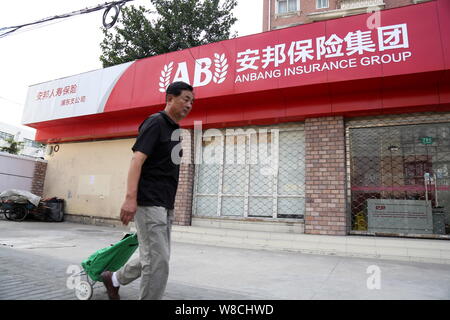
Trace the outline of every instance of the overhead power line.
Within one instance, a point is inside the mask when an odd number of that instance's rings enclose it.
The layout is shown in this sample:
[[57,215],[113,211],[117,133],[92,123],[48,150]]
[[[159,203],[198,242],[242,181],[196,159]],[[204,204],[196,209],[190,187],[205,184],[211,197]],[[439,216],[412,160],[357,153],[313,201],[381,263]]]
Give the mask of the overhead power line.
[[[79,10],[64,14],[54,16],[46,18],[33,22],[15,26],[5,27],[0,28],[0,38],[8,36],[22,28],[39,24],[59,19],[63,19],[78,15],[85,14],[105,9],[103,17],[103,26],[108,29],[114,25],[118,18],[122,6],[129,2],[135,0],[117,0],[119,1],[105,2],[104,4],[100,4],[93,7],[88,7],[84,9]],[[106,19],[111,9],[114,9],[114,15],[112,21],[109,23],[106,22]]]

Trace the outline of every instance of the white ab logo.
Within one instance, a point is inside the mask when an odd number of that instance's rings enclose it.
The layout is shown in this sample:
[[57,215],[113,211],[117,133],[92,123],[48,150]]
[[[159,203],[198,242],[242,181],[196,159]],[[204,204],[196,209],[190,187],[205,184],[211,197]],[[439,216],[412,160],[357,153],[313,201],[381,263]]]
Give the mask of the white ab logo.
[[366,273],[368,274],[372,274],[367,280],[367,288],[370,290],[377,289],[377,290],[381,289],[381,271],[379,267],[375,265],[372,265],[367,268]]
[[[215,53],[214,56],[214,74],[210,69],[213,61],[208,57],[195,60],[195,66],[193,87],[199,87],[207,85],[212,81],[215,83],[220,84],[225,81],[228,70],[228,66],[227,59],[223,53],[222,55]],[[164,92],[171,81],[170,80],[174,65],[172,62],[164,66],[159,79],[159,91]],[[179,62],[172,82],[181,81],[191,84],[190,78],[186,62]]]

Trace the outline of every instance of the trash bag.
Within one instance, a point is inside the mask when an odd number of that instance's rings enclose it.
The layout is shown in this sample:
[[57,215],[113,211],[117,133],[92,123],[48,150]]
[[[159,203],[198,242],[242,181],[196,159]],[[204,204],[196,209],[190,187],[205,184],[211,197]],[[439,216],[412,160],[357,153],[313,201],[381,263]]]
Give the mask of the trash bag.
[[102,281],[101,277],[101,273],[106,270],[114,272],[120,269],[129,259],[138,247],[137,233],[125,235],[120,241],[113,245],[99,250],[94,253],[87,259],[82,262],[81,265],[88,275],[93,281]]
[[46,199],[41,202],[44,219],[44,221],[51,222],[63,222],[64,220],[64,201],[65,200],[54,197],[56,198]]

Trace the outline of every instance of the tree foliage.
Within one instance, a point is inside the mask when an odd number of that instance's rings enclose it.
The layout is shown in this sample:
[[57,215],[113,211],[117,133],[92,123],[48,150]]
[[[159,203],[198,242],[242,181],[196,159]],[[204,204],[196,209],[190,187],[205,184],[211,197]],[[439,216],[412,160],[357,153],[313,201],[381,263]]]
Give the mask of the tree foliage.
[[23,148],[23,142],[19,142],[14,140],[14,138],[10,138],[3,140],[8,143],[8,146],[6,146],[0,147],[0,151],[5,152],[16,155],[20,154],[19,153]]
[[156,11],[156,17],[150,21],[149,17],[155,13],[141,6],[137,8],[133,6],[123,7],[121,15],[116,26],[110,30],[103,28],[104,38],[100,45],[102,52],[100,59],[104,67],[115,65],[138,59],[193,47],[228,39],[237,35],[230,35],[230,29],[237,19],[233,16],[232,11],[237,4],[237,0],[150,0]]

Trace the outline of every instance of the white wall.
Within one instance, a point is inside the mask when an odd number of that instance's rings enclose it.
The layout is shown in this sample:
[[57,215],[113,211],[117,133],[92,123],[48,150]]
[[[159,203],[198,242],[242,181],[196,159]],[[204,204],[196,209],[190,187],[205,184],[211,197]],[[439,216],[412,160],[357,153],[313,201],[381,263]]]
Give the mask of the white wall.
[[8,154],[9,153],[0,152],[0,192],[11,189],[18,189],[31,192],[32,183],[35,165],[35,159],[25,157]]
[[45,157],[48,162],[43,193],[43,198],[54,197],[65,199],[66,203],[66,213],[76,215],[86,215],[104,218],[113,218],[118,219],[120,214],[120,208],[125,198],[127,174],[133,153],[131,149],[135,139],[124,139],[71,143],[61,143],[57,152],[53,152]]

